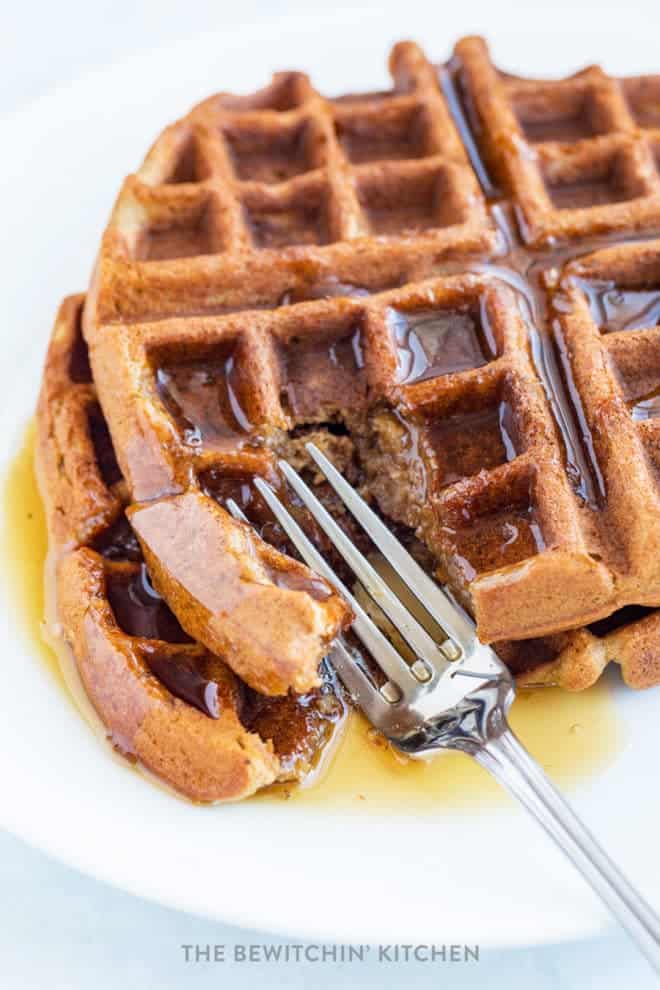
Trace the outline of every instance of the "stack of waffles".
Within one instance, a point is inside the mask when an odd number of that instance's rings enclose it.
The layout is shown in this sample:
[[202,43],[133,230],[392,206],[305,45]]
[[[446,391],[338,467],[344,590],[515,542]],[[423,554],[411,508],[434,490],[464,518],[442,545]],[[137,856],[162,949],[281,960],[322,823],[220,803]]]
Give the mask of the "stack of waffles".
[[[299,780],[315,766],[346,715],[347,703],[324,657],[334,636],[350,627],[351,612],[335,590],[300,563],[252,485],[258,475],[275,486],[324,552],[329,548],[277,473],[281,455],[299,469],[355,539],[361,540],[306,456],[305,441],[317,442],[427,567],[474,617],[481,640],[492,643],[522,683],[585,689],[615,660],[629,685],[644,688],[660,680],[660,239],[660,76],[613,80],[596,67],[552,83],[526,80],[496,70],[481,39],[460,40],[449,63],[433,66],[414,43],[399,43],[391,54],[392,91],[327,99],[301,73],[282,73],[253,96],[214,95],[161,134],[138,172],[125,180],[107,228],[87,295],[65,299],[55,323],[39,403],[39,473],[48,515],[59,628],[73,652],[84,687],[117,749],[196,801],[240,799],[277,780]],[[250,525],[226,511],[229,498],[240,505]]]

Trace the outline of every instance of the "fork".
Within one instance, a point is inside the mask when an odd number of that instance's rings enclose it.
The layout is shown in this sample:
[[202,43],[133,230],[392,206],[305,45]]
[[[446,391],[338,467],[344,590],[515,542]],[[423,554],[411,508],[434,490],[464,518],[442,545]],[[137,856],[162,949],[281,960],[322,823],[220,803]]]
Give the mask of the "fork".
[[[330,514],[299,475],[286,461],[278,462],[283,475],[363,587],[410,648],[415,660],[408,662],[342,582],[264,478],[256,478],[254,484],[308,567],[331,582],[350,604],[355,616],[352,628],[386,678],[380,687],[340,635],[334,641],[327,656],[356,704],[375,728],[396,748],[412,758],[428,758],[444,750],[459,750],[473,757],[522,803],[574,864],[656,969],[660,973],[660,918],[615,865],[511,729],[506,718],[515,694],[512,676],[493,650],[478,641],[472,621],[439,585],[431,579],[338,470],[312,442],[305,447],[323,476],[445,637],[435,635],[417,619]],[[227,508],[236,518],[249,522],[234,500],[227,499]]]

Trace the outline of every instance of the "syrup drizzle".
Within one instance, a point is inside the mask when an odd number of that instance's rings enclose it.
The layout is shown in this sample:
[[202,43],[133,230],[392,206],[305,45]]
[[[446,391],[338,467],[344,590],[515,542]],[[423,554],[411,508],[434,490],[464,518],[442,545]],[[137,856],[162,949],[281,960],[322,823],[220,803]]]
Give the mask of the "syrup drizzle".
[[[477,264],[466,268],[504,281],[518,294],[520,311],[526,323],[534,365],[540,378],[563,443],[567,476],[578,497],[593,509],[600,507],[606,495],[605,482],[599,465],[593,440],[574,382],[559,323],[553,316],[553,306],[562,304],[558,293],[551,303],[543,281],[548,273],[560,271],[564,264],[576,258],[615,244],[646,241],[659,235],[658,231],[620,235],[612,234],[573,246],[550,245],[546,255],[533,254],[526,249],[521,233],[525,225],[521,212],[506,201],[490,175],[480,149],[481,129],[476,110],[462,84],[460,59],[455,56],[438,69],[438,79],[464,146],[490,208],[492,218],[501,238],[501,253],[496,263]],[[595,321],[606,333],[660,325],[660,291],[622,291],[610,284],[592,285],[581,284],[590,301]],[[658,395],[653,393],[630,407],[634,420],[654,418],[660,414]]]
[[[556,340],[545,328],[549,313],[548,304],[539,284],[542,272],[547,268],[537,261],[531,263],[525,272],[530,282],[536,282],[535,288],[526,282],[522,273],[502,265],[480,264],[470,266],[470,270],[505,282],[517,295],[519,310],[527,329],[532,359],[546,396],[563,444],[566,472],[574,491],[582,501],[594,508],[600,505],[605,493],[603,478],[591,443],[583,444],[583,437],[591,437],[584,416],[579,420],[579,400],[572,378],[570,363],[561,359],[560,340],[558,324],[550,324],[557,336]],[[511,262],[511,256],[505,260]]]
[[473,133],[478,134],[479,130],[476,112],[462,86],[460,80],[459,63],[457,59],[452,59],[438,70],[438,80],[463,143],[468,154],[471,164],[487,200],[495,200],[499,198],[500,192],[492,180],[483,160]]
[[145,563],[141,563],[139,570],[127,580],[111,577],[107,585],[108,598],[116,620],[121,629],[129,635],[172,643],[192,643],[165,602],[152,585]]
[[357,407],[365,403],[367,394],[361,326],[355,324],[344,334],[330,341],[293,339],[287,344],[282,346],[281,362],[282,380],[281,399],[287,410],[293,417],[305,420],[318,414],[318,410],[332,407],[345,408],[349,405]]
[[174,365],[163,365],[156,370],[156,386],[162,402],[178,424],[184,442],[194,447],[205,445],[220,448],[227,443],[244,437],[252,431],[252,425],[239,400],[240,385],[233,351],[219,359],[197,360]]
[[426,380],[430,378],[484,366],[495,357],[496,347],[490,336],[486,321],[469,309],[444,311],[425,309],[409,312],[388,308],[386,315],[386,321],[395,341],[398,361],[398,384],[409,384]]
[[[590,478],[594,479],[597,487],[597,504],[601,504],[605,500],[606,494],[605,480],[601,471],[595,449],[593,439],[579,393],[574,381],[571,364],[563,339],[557,326],[556,337],[564,379],[573,412],[578,424],[583,448],[587,451],[589,459]],[[592,487],[586,495],[586,501],[593,505],[595,492]],[[584,480],[584,474],[580,480]]]
[[494,406],[453,416],[439,423],[431,425],[429,429],[428,442],[434,453],[437,464],[437,486],[442,488],[463,478],[478,474],[482,469],[492,469],[515,458],[519,452],[516,445],[512,409],[506,401],[501,401]]
[[439,81],[460,136],[485,197],[489,201],[492,219],[500,234],[501,256],[497,263],[471,265],[468,270],[498,278],[516,292],[521,315],[526,324],[534,365],[541,382],[563,442],[567,475],[574,490],[580,499],[594,508],[600,504],[604,491],[601,472],[593,456],[593,445],[589,443],[584,447],[582,441],[586,427],[579,428],[570,395],[571,383],[565,381],[555,344],[550,334],[544,329],[548,323],[548,300],[540,280],[546,270],[579,254],[594,250],[596,245],[554,252],[546,258],[535,257],[526,251],[520,232],[521,219],[511,206],[500,200],[501,192],[491,178],[479,149],[479,120],[461,83],[460,59],[454,58],[439,70]]
[[217,682],[204,676],[196,666],[198,662],[197,658],[174,657],[161,653],[144,651],[145,658],[152,672],[172,694],[192,705],[209,717],[216,719],[220,718],[221,708],[219,686]]
[[660,325],[660,290],[623,290],[610,283],[581,282],[581,287],[587,296],[594,320],[602,332],[609,333],[635,330],[654,327]]
[[563,302],[560,292],[550,301],[544,282],[549,274],[554,275],[569,261],[612,244],[615,239],[608,237],[575,247],[568,247],[539,256],[529,253],[522,242],[516,220],[510,207],[501,203],[491,205],[491,214],[501,234],[505,250],[498,263],[480,263],[469,266],[468,270],[503,281],[516,293],[520,313],[526,325],[532,358],[561,437],[565,455],[565,469],[574,491],[582,501],[595,510],[601,506],[606,496],[606,486],[596,453],[593,440],[573,377],[571,364],[567,354],[559,322],[554,315]]

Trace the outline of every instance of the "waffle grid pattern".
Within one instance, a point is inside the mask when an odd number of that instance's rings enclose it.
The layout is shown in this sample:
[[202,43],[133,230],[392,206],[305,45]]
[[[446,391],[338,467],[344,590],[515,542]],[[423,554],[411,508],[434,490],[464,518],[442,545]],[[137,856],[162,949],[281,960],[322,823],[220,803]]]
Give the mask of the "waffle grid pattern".
[[[555,301],[557,321],[581,406],[586,431],[602,476],[601,486],[618,519],[625,520],[625,555],[643,586],[650,587],[658,580],[658,532],[660,517],[659,480],[660,426],[657,395],[660,385],[660,335],[655,314],[645,312],[644,301],[654,298],[660,283],[660,241],[632,244],[597,252],[574,261],[563,270],[562,285]],[[613,299],[612,322],[597,310],[598,295]],[[617,329],[617,303],[629,325]]]
[[[123,514],[128,497],[98,403],[80,327],[84,295],[68,297],[60,307],[51,339],[39,403],[41,473],[50,496],[46,501],[60,620],[73,648],[82,682],[115,747],[124,755],[137,760],[187,796],[200,801],[235,800],[277,780],[293,780],[303,775],[342,717],[345,708],[327,671],[322,689],[300,696],[265,698],[249,693],[223,661],[186,635],[164,601],[156,595],[149,581],[139,544]],[[209,704],[217,716],[209,719]]]
[[325,272],[344,282],[358,282],[375,267],[383,284],[409,280],[419,264],[426,268],[447,256],[484,250],[493,243],[494,233],[481,192],[440,89],[435,69],[413,43],[401,43],[392,52],[393,93],[352,99],[325,100],[314,90],[306,76],[295,73],[277,75],[270,87],[248,98],[214,96],[164,132],[153,147],[138,174],[127,179],[104,238],[96,281],[98,321],[131,320],[169,313],[258,304],[275,305],[290,288],[323,278]]
[[[200,801],[242,797],[275,779],[300,776],[333,730],[340,701],[326,683],[327,713],[314,694],[245,702],[247,689],[196,631],[191,641],[169,589],[161,603],[170,636],[154,637],[121,623],[122,601],[148,578],[139,544],[124,515],[154,505],[223,505],[228,493],[255,497],[249,480],[258,474],[279,485],[276,458],[282,452],[306,472],[305,438],[329,443],[340,464],[393,521],[417,530],[455,591],[475,613],[482,638],[492,642],[522,683],[553,683],[575,690],[591,685],[611,660],[620,663],[625,681],[639,688],[660,682],[660,414],[660,242],[649,239],[660,226],[660,77],[616,80],[594,67],[558,83],[524,80],[495,70],[480,39],[463,39],[447,67],[435,68],[411,42],[397,44],[390,59],[393,91],[326,99],[300,73],[281,73],[258,94],[213,96],[161,134],[137,174],[126,179],[104,237],[89,293],[64,301],[53,333],[39,404],[40,460],[58,574],[58,605],[88,692],[118,746]],[[181,668],[217,690],[228,720],[211,719],[170,689],[152,664]],[[529,266],[541,271],[543,336],[555,342],[563,384],[550,382],[534,353],[527,293],[540,291]],[[558,411],[568,413],[592,483],[575,477]],[[521,244],[501,224],[508,210],[517,217]]]
[[[430,245],[423,230],[402,238],[415,261],[415,274],[398,272],[398,248],[387,238],[351,236],[367,231],[359,211],[361,182],[372,175],[383,196],[389,180],[441,164],[456,166],[463,176],[447,200],[472,177],[465,150],[446,103],[446,76],[458,77],[477,136],[498,151],[515,149],[526,163],[593,155],[627,140],[648,151],[651,131],[638,126],[655,90],[651,79],[618,83],[594,68],[557,83],[531,82],[496,72],[480,39],[464,39],[447,69],[437,71],[411,43],[398,44],[392,54],[393,93],[323,100],[300,73],[279,74],[268,88],[248,97],[214,96],[163,134],[148,156],[136,181],[152,213],[126,226],[131,200],[124,188],[107,234],[85,320],[96,380],[132,500],[140,502],[197,488],[206,470],[273,472],[272,454],[285,432],[306,424],[350,418],[354,429],[365,409],[380,403],[398,406],[420,435],[433,520],[424,535],[475,612],[481,637],[488,641],[536,636],[594,621],[629,603],[658,604],[660,579],[647,548],[655,545],[660,522],[656,471],[643,435],[655,436],[652,425],[632,425],[613,372],[598,364],[598,349],[565,313],[556,319],[573,412],[595,480],[595,502],[573,484],[560,438],[531,354],[516,293],[494,277],[459,276],[428,281]],[[399,376],[400,348],[388,320],[435,310],[464,319],[466,310],[478,311],[476,332],[494,336],[493,353],[471,366],[441,369],[414,383]],[[335,231],[345,264],[336,256],[291,287],[291,250],[281,241],[261,251],[246,220],[245,204],[262,202],[283,216],[296,196],[323,183],[332,192],[323,214]],[[219,251],[226,231],[225,288],[251,258],[249,281],[216,295],[214,278],[201,277],[200,256],[178,259],[189,300],[182,316],[162,252],[180,227],[173,214],[204,197],[211,248]],[[108,321],[103,303],[108,246],[138,255],[152,234],[160,244],[155,260],[145,262],[137,309],[125,276],[119,283],[127,317]],[[359,365],[334,370],[328,382],[305,387],[313,361],[324,363],[348,342],[359,349]],[[552,216],[586,223],[573,233],[583,240],[611,229],[598,218],[611,207],[599,204],[579,210],[551,210]],[[453,266],[467,268],[458,228],[444,228],[454,247]],[[486,233],[483,195],[476,195],[469,224]],[[269,302],[259,286],[258,258],[267,256]],[[206,290],[203,315],[189,315],[200,283]],[[584,187],[601,179],[579,171],[571,182]],[[636,485],[625,484],[626,458],[634,465]],[[561,289],[552,305],[565,297],[568,311],[578,303]],[[655,209],[659,199],[657,182],[646,190]],[[628,212],[619,219],[634,233],[636,221]],[[513,187],[513,203],[525,214],[525,202]],[[384,255],[375,270],[369,251]],[[569,600],[563,591],[569,578],[574,592]],[[480,450],[465,437],[474,431]],[[439,439],[450,448],[438,456]],[[545,287],[553,294],[552,271]]]
[[[468,589],[483,638],[490,641],[539,635],[597,619],[630,602],[656,604],[659,580],[648,547],[660,528],[656,481],[636,440],[627,410],[602,433],[607,446],[607,506],[585,507],[568,480],[562,446],[529,351],[525,324],[514,291],[493,278],[470,275],[430,281],[366,298],[324,300],[266,312],[159,322],[126,328],[122,324],[105,330],[93,347],[101,394],[124,473],[135,501],[143,501],[185,490],[209,469],[273,474],[273,458],[263,440],[276,447],[283,432],[303,423],[323,422],[382,402],[397,405],[420,433],[420,450],[426,462],[432,523],[423,536],[447,566],[454,586]],[[398,381],[401,354],[391,327],[392,318],[414,318],[419,313],[441,316],[473,312],[493,336],[494,353],[484,365],[407,384]],[[231,397],[217,403],[218,379],[212,378],[212,411],[195,404],[190,417],[218,421],[223,406],[232,424],[225,435],[196,433],[194,425],[159,387],[162,362],[184,369],[194,366],[194,356],[206,367],[220,367],[219,379],[231,360]],[[339,384],[335,378],[331,405],[316,390],[309,407],[291,408],[287,376],[301,349],[319,365],[341,341],[359,340],[359,361],[349,355]],[[620,447],[629,459],[634,449],[637,486],[613,487],[622,470]],[[597,400],[589,386],[589,354],[572,358],[585,380],[578,383],[578,394],[593,405]],[[459,447],[449,474],[438,449],[441,441]],[[574,592],[569,600],[563,592],[570,573]],[[510,529],[512,535],[502,566],[502,549]],[[637,532],[628,519],[633,509],[640,524]],[[116,393],[126,397],[121,404],[111,400]]]
[[[100,639],[111,654],[129,658],[130,666],[142,671],[140,679],[155,688],[151,666],[154,657],[175,664],[184,662],[231,687],[234,679],[224,664],[211,669],[211,655],[197,644],[172,640],[147,638],[124,632],[118,625],[111,604],[113,586],[123,588],[142,580],[141,554],[136,540],[122,522],[126,493],[123,480],[109,487],[98,461],[107,459],[100,446],[94,446],[87,415],[78,415],[97,403],[80,339],[80,315],[82,295],[64,301],[53,332],[40,404],[40,418],[50,426],[60,416],[67,424],[66,432],[58,431],[59,441],[47,443],[48,452],[58,451],[56,459],[42,460],[53,497],[48,501],[50,530],[54,537],[54,549],[61,558],[59,578],[62,616],[73,632],[80,632],[78,662],[89,693],[109,728],[116,718],[112,708],[116,683],[107,683],[104,695],[95,693],[92,662],[94,640]],[[520,684],[558,684],[570,690],[582,690],[595,682],[609,662],[620,663],[626,683],[643,688],[658,682],[657,641],[660,634],[660,612],[650,610],[644,617],[623,614],[612,630],[603,632],[582,628],[543,639],[497,644],[497,649],[516,672]],[[262,474],[274,481],[270,457],[256,454],[217,460],[222,483],[235,486],[235,496],[251,475]],[[277,705],[290,721],[300,719],[301,711],[290,699],[271,699],[262,717],[262,736],[278,724]],[[80,604],[94,599],[97,608],[86,610],[93,620],[93,635],[82,637]],[[307,708],[305,730],[311,733],[307,758],[324,735]],[[194,793],[199,799],[216,799],[220,791],[206,780]],[[68,500],[71,477],[77,477],[75,491],[95,493],[93,498],[75,502]],[[183,638],[174,618],[168,613],[159,621],[174,630],[174,640]],[[180,789],[190,790],[190,778],[171,774],[169,780]],[[165,707],[173,719],[181,702],[169,698]],[[279,773],[286,777],[300,770],[286,763]],[[123,745],[127,752],[136,747],[124,734]],[[154,764],[157,772],[168,774],[168,770]],[[334,723],[337,713],[331,712],[330,724]]]
[[[40,425],[40,455],[43,472],[52,488],[52,497],[48,500],[49,526],[52,540],[58,549],[75,548],[89,543],[119,517],[128,500],[125,486],[118,480],[122,477],[115,465],[105,421],[101,412],[81,328],[84,298],[82,294],[65,299],[58,312],[46,359],[38,410]],[[104,474],[99,468],[101,462],[105,467]]]
[[621,231],[633,232],[660,230],[660,120],[657,111],[660,76],[618,80],[606,75],[599,67],[591,67],[560,81],[540,81],[518,78],[496,70],[483,40],[469,37],[456,44],[455,55],[460,86],[471,118],[476,123],[484,154],[506,194],[511,196],[518,209],[525,238],[535,247],[545,247],[565,241],[573,241]]

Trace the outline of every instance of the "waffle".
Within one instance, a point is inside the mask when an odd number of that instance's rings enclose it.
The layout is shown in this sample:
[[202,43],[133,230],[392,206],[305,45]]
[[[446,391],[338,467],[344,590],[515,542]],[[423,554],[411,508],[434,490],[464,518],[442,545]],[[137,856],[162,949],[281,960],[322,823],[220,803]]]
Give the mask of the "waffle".
[[522,237],[534,247],[551,247],[562,241],[578,241],[599,235],[615,233],[631,234],[660,229],[660,181],[656,164],[660,153],[659,76],[646,76],[621,80],[608,77],[599,67],[590,67],[566,79],[554,81],[529,80],[498,71],[492,64],[485,42],[478,38],[467,38],[458,42],[450,69],[457,82],[459,96],[485,159],[503,193],[514,201],[520,213]]
[[[107,659],[102,656],[95,671],[91,642],[98,637],[121,658],[129,654],[132,664],[144,648],[150,673],[181,692],[181,687],[152,656],[165,654],[174,664],[184,658],[203,671],[210,658],[207,650],[180,642],[187,639],[165,602],[156,597],[145,567],[139,543],[123,515],[127,493],[98,403],[80,326],[83,296],[66,299],[58,315],[46,365],[39,407],[40,443],[39,457],[46,490],[49,528],[58,557],[60,616],[71,640],[85,684],[113,738],[124,754],[142,755],[118,730],[111,713],[114,684],[107,697],[96,700],[95,690],[103,688]],[[496,648],[523,686],[557,685],[569,690],[581,690],[593,685],[609,662],[619,662],[625,682],[636,688],[647,687],[660,681],[657,646],[660,629],[660,611],[630,607],[593,626],[535,640],[497,643]],[[328,669],[324,668],[323,703],[317,694],[287,699],[259,697],[242,685],[242,711],[259,712],[262,732],[277,726],[276,749],[283,765],[278,772],[280,780],[303,775],[319,751],[331,738],[345,712],[345,702]],[[282,540],[275,522],[244,474],[207,480],[217,497],[235,497],[270,541]],[[349,473],[353,454],[343,437],[330,440],[320,432],[313,438],[324,445],[327,453]],[[91,637],[81,629],[80,603],[87,603],[92,593],[98,604]],[[193,704],[197,706],[213,677],[209,670],[194,686]],[[290,440],[288,458],[304,470],[308,462]],[[138,590],[128,614],[122,591],[131,581]],[[236,678],[215,657],[216,671],[236,688]],[[170,707],[186,709],[191,693],[169,699]],[[312,520],[297,512],[299,521],[309,528]],[[145,660],[137,660],[142,674],[146,674]],[[319,544],[323,535],[316,531],[311,534]],[[112,619],[113,608],[119,612],[119,622]],[[183,789],[177,777],[169,781]]]
[[[56,584],[59,622],[74,654],[81,680],[114,745],[122,754],[139,762],[193,800],[212,801],[239,799],[276,780],[293,780],[304,776],[343,718],[346,708],[330,670],[323,664],[321,684],[303,694],[266,697],[246,686],[223,661],[188,636],[154,588],[139,543],[124,514],[127,492],[97,399],[81,330],[82,295],[66,299],[59,310],[48,354],[38,409],[40,480],[46,506]],[[298,566],[288,573],[299,577],[303,569]]]
[[126,179],[103,239],[86,319],[88,332],[109,322],[140,322],[151,316],[220,312],[250,306],[274,307],[290,295],[319,291],[328,279],[333,284],[395,285],[431,269],[444,259],[485,250],[494,243],[495,230],[454,121],[438,86],[435,70],[415,44],[396,45],[390,61],[394,79],[393,93],[325,101],[301,73],[280,73],[266,89],[249,97],[214,96],[162,133],[137,174]]
[[[133,326],[115,325],[96,336],[92,352],[102,402],[130,491],[137,502],[177,498],[203,484],[210,472],[245,470],[268,474],[274,467],[270,447],[280,451],[283,431],[341,420],[358,439],[362,463],[385,514],[418,528],[477,618],[480,637],[487,641],[538,636],[597,620],[628,604],[656,605],[660,599],[659,500],[652,456],[656,423],[634,424],[614,373],[601,376],[600,386],[608,389],[608,423],[598,424],[602,399],[590,382],[595,355],[572,349],[571,320],[563,318],[573,382],[580,381],[584,415],[593,420],[590,443],[602,446],[576,481],[566,469],[565,453],[541,379],[527,345],[527,331],[514,290],[487,274],[446,277],[365,298],[325,300],[249,314],[218,317],[176,318]],[[428,328],[458,338],[456,355],[447,347],[438,364],[421,369],[405,364]],[[210,414],[209,403],[224,386],[228,392]],[[585,480],[596,473],[599,484],[584,490]],[[635,485],[626,484],[634,463]],[[199,388],[200,375],[211,383]],[[231,364],[229,379],[221,370]]]
[[[592,68],[560,82],[531,82],[495,70],[480,39],[463,39],[448,64],[435,68],[413,43],[399,43],[391,53],[392,91],[325,99],[301,73],[282,73],[255,95],[211,97],[161,134],[137,174],[125,180],[103,239],[81,319],[92,372],[76,378],[82,345],[70,335],[67,354],[55,335],[45,373],[40,419],[51,532],[67,567],[97,574],[95,591],[81,581],[82,596],[108,603],[102,575],[137,564],[196,657],[225,658],[241,691],[298,712],[319,689],[315,672],[325,643],[351,620],[338,599],[289,557],[289,548],[250,483],[262,475],[291,500],[278,475],[277,458],[285,455],[315,486],[353,536],[350,523],[306,457],[305,440],[315,440],[474,616],[481,640],[491,642],[523,683],[554,683],[577,690],[594,682],[609,661],[619,662],[626,682],[638,688],[660,681],[660,494],[658,490],[660,354],[660,226],[654,101],[660,77],[615,80]],[[236,593],[235,573],[250,560],[260,609],[285,618],[289,647],[303,623],[315,649],[255,651],[250,618],[230,622],[221,600]],[[67,589],[76,582],[68,576],[58,596],[73,617],[64,623],[83,669],[90,649]],[[112,532],[118,521],[139,558],[116,560]],[[262,538],[234,521],[224,510],[229,497],[238,501]],[[301,591],[305,621],[276,597]],[[272,780],[284,771],[276,734],[270,751]],[[313,752],[329,736],[310,728]]]

